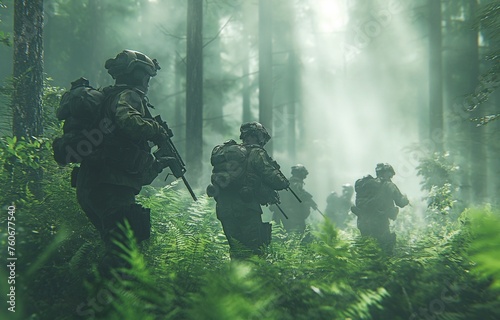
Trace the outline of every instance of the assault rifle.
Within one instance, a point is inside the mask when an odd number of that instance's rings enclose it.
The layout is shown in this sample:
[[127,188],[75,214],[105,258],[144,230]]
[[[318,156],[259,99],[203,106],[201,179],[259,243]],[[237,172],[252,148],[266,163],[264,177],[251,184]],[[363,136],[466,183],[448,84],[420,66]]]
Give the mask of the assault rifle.
[[300,204],[301,202],[302,204],[302,201],[294,191],[289,187],[284,190],[290,191]]
[[267,190],[269,191],[264,193],[267,195],[267,199],[265,201],[266,203],[264,204],[269,205],[276,205],[276,206],[286,219],[290,219],[289,218],[284,211],[280,206],[280,200],[278,192],[277,192],[273,190]]
[[326,217],[323,213],[318,207],[315,201],[313,200],[312,199],[312,195],[307,192],[304,192],[305,195],[307,199],[305,200],[309,202],[310,202],[311,206],[312,209],[316,211],[324,218],[326,218]]
[[162,126],[165,130],[167,134],[167,139],[161,142],[158,146],[158,150],[153,153],[157,159],[162,158],[168,158],[168,165],[173,175],[177,178],[181,178],[192,197],[194,201],[197,201],[197,198],[192,189],[190,185],[186,179],[184,175],[186,172],[185,164],[172,141],[173,133],[171,129],[169,128],[167,123],[162,120],[160,115],[158,115],[153,119]]

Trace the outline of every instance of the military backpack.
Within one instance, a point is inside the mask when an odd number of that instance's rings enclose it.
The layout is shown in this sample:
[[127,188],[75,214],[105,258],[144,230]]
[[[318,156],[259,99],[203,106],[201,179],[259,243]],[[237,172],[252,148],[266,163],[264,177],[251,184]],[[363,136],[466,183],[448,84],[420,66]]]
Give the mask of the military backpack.
[[85,158],[89,156],[103,143],[105,136],[113,130],[112,121],[103,117],[103,107],[108,97],[102,90],[98,90],[90,86],[88,80],[83,77],[71,83],[71,89],[63,94],[59,107],[56,112],[57,119],[63,121],[63,135],[54,139],[52,146],[56,162],[61,165],[66,165],[70,163],[79,163]]
[[382,190],[382,182],[370,175],[367,175],[360,179],[355,182],[355,189],[356,193],[355,206],[350,209],[354,214],[359,215],[360,212],[366,211],[370,209],[377,208],[377,204]]
[[217,186],[222,189],[233,187],[241,187],[243,182],[247,167],[247,160],[249,152],[244,146],[237,143],[233,140],[229,140],[220,145],[216,146],[213,150],[211,156],[211,163],[213,167],[211,179],[212,184]]

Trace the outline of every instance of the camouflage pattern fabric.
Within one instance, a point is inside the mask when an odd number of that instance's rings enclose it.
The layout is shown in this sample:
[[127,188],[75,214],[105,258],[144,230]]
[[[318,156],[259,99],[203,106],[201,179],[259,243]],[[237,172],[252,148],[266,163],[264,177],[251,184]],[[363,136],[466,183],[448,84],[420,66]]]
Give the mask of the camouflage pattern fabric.
[[309,217],[311,208],[315,208],[316,205],[311,194],[304,189],[304,180],[294,176],[289,179],[290,183],[290,187],[302,201],[302,203],[298,202],[291,192],[285,192],[281,193],[281,206],[283,210],[287,215],[289,219],[286,219],[276,206],[270,207],[273,212],[273,220],[277,223],[282,223],[285,230],[289,231],[304,232],[306,225],[305,221]]
[[335,192],[332,192],[327,198],[327,206],[324,213],[337,227],[342,229],[346,227],[347,223],[350,221],[350,217],[349,212],[352,205],[351,198],[345,195],[339,195]]
[[95,153],[83,160],[76,180],[77,198],[80,205],[92,223],[100,233],[108,250],[112,245],[112,234],[118,230],[118,225],[127,217],[139,241],[149,237],[149,211],[135,204],[135,195],[139,193],[142,186],[148,184],[157,176],[159,171],[153,166],[154,160],[147,142],[157,138],[162,133],[158,124],[153,120],[148,118],[148,113],[145,97],[129,87],[114,86],[103,89],[109,93],[114,90],[119,91],[116,96],[106,108],[102,115],[113,122],[114,130],[108,135]]
[[[230,246],[230,250],[231,258],[237,259],[260,253],[260,248],[264,245],[269,244],[271,236],[271,231],[270,224],[262,223],[261,216],[262,212],[260,201],[257,197],[242,197],[242,190],[237,188],[220,188],[218,193],[214,197],[217,203],[216,208],[217,218],[221,221],[225,234]],[[246,173],[242,179],[247,179],[252,181],[243,181],[240,185],[249,185],[254,188],[253,193],[257,194],[260,188],[264,186],[273,190],[280,190],[288,187],[288,181],[281,172],[274,164],[272,159],[263,148],[257,145],[243,145],[248,151],[248,156],[246,164]]]
[[374,202],[371,202],[373,206],[369,208],[358,208],[358,214],[357,224],[362,236],[373,237],[378,241],[382,249],[387,253],[391,253],[396,241],[396,235],[390,232],[390,223],[388,219],[395,220],[399,210],[395,205],[401,208],[409,204],[407,197],[401,193],[397,186],[391,180],[382,180],[378,178],[381,182],[381,189],[377,197]]

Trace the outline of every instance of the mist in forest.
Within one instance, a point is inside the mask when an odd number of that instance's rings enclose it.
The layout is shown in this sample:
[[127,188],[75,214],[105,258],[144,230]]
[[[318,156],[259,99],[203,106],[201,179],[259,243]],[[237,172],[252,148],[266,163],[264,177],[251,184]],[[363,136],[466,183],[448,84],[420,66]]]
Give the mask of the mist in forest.
[[[273,116],[273,156],[281,165],[285,175],[290,176],[290,167],[298,162],[304,164],[310,172],[305,188],[312,193],[320,208],[325,208],[327,195],[333,191],[340,192],[343,184],[350,183],[367,174],[375,175],[374,168],[379,161],[393,164],[396,174],[393,180],[413,202],[421,200],[422,194],[415,169],[422,154],[419,145],[427,135],[428,93],[428,45],[426,19],[418,12],[425,1],[394,0],[390,1],[320,0],[273,1],[273,81],[274,89]],[[162,68],[150,84],[149,95],[151,103],[157,107],[152,114],[161,114],[175,132],[174,141],[183,155],[186,147],[185,134],[186,2],[182,1],[90,1],[71,5],[55,0],[45,2],[45,73],[54,80],[51,84],[68,88],[71,81],[85,75],[96,88],[114,82],[103,67],[105,61],[124,49],[139,50],[158,60]],[[258,71],[258,1],[211,1],[204,4],[203,52],[204,66],[203,176],[199,180],[201,189],[209,183],[211,166],[209,160],[212,147],[229,139],[238,140],[240,126],[243,120],[243,91],[248,90],[251,109],[249,120],[259,120]],[[288,61],[291,46],[297,58],[299,96],[295,104],[295,119],[291,118],[285,105],[290,102],[290,92],[285,88],[290,77]],[[295,120],[296,154],[290,155],[287,148],[287,128],[290,119]],[[0,75],[3,80],[10,72],[7,64],[3,64]],[[427,151],[434,151],[432,141],[424,142]],[[2,53],[12,56],[11,48],[1,47]],[[5,25],[10,21],[6,14]]]
[[425,87],[427,83],[426,60],[426,45],[421,40],[424,36],[419,28],[419,21],[408,1],[375,1],[363,11],[355,11],[355,4],[351,1],[316,1],[310,9],[311,19],[301,23],[298,42],[303,53],[304,77],[302,81],[304,88],[304,111],[307,142],[299,151],[299,160],[311,169],[306,186],[313,191],[318,203],[322,207],[329,192],[334,191],[341,192],[341,185],[347,183],[354,185],[355,180],[367,174],[375,175],[374,169],[377,162],[389,162],[397,172],[393,180],[413,201],[421,199],[420,187],[415,168],[418,163],[412,157],[411,146],[419,142],[419,115],[425,108]]

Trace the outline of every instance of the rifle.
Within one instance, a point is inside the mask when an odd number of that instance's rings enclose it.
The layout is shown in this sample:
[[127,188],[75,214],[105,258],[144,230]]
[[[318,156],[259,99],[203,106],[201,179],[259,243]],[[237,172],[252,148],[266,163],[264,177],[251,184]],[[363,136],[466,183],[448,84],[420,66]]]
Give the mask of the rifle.
[[314,202],[315,207],[314,205],[313,209],[315,210],[319,213],[320,213],[321,216],[326,219],[326,217],[323,213],[323,211],[322,213]]
[[[311,201],[313,205],[311,207],[316,211],[324,218],[326,218],[326,216],[319,209],[317,205],[312,199],[312,195],[306,192],[307,193],[305,193],[309,200],[310,201]],[[299,198],[291,188],[288,188],[285,190],[289,191],[293,192],[292,193],[299,202],[300,203],[302,203],[301,199]]]
[[289,187],[284,190],[290,191],[293,195],[298,201],[300,203],[302,203],[302,201],[294,191]]
[[184,175],[186,172],[185,164],[172,141],[173,133],[166,122],[162,120],[160,115],[158,115],[153,119],[164,128],[167,134],[167,139],[158,144],[158,150],[154,152],[155,158],[165,158],[169,159],[168,166],[176,178],[181,178],[193,199],[195,201],[197,201],[197,198],[192,189],[190,185],[186,179]]
[[272,205],[276,205],[276,206],[286,219],[290,219],[279,205],[280,203],[279,193],[274,190],[268,190],[268,191],[264,193],[266,195],[266,199],[264,200],[263,204],[270,206]]
[[289,219],[285,212],[283,210],[279,205],[279,203],[274,203],[275,206],[276,204],[276,206],[286,219]]

